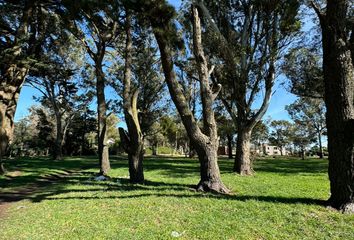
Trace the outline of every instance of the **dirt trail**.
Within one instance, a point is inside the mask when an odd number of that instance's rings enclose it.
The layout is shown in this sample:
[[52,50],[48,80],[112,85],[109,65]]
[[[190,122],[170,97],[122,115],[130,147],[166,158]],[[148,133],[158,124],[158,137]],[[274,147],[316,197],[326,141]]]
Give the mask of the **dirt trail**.
[[[66,177],[75,175],[80,173],[83,169],[78,170],[67,170],[62,173],[58,174],[49,174],[39,178],[34,182],[26,185],[22,187],[17,188],[11,191],[0,191],[0,219],[5,217],[7,210],[11,203],[17,202],[29,198],[36,193],[40,193],[42,189],[47,187],[52,184],[56,183],[65,179]],[[13,178],[10,174],[9,178]]]

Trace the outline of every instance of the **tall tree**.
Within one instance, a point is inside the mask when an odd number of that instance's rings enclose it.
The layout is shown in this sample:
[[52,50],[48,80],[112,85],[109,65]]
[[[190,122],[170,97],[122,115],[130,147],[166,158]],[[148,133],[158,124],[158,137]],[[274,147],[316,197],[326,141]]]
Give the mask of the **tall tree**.
[[[270,1],[211,1],[196,1],[202,11],[208,29],[207,34],[209,40],[207,44],[210,54],[213,58],[216,67],[213,75],[216,82],[221,83],[224,87],[220,96],[235,125],[237,132],[236,154],[234,167],[234,171],[243,175],[249,175],[253,173],[250,163],[250,141],[253,128],[266,112],[269,105],[277,72],[277,63],[285,46],[289,44],[290,40],[298,31],[300,26],[297,14],[299,2],[294,0],[288,1],[282,0]],[[260,104],[255,103],[255,99],[260,99]]]
[[93,63],[93,67],[95,71],[96,83],[97,112],[98,116],[98,150],[100,170],[100,175],[107,175],[110,169],[109,154],[107,140],[107,105],[105,93],[105,87],[107,83],[106,75],[104,67],[104,63],[108,48],[113,47],[118,35],[119,17],[120,12],[118,6],[110,1],[108,2],[95,2],[90,4],[83,2],[79,7],[69,3],[67,7],[70,11],[70,18],[74,19],[70,26],[73,34],[81,41]]
[[18,1],[5,1],[0,4],[0,63],[1,61],[0,70],[0,166],[3,170],[1,159],[6,154],[9,144],[13,140],[14,121],[14,117],[20,92],[26,77],[31,67],[36,63],[35,56],[41,48],[41,46],[46,40],[50,33],[57,25],[58,19],[56,13],[58,5],[56,1],[42,1],[34,0],[32,1],[24,0]]
[[133,88],[132,83],[132,54],[133,48],[131,15],[130,11],[126,11],[126,19],[125,28],[126,34],[125,57],[125,64],[123,82],[123,106],[125,118],[128,130],[128,134],[123,128],[119,128],[119,130],[123,145],[125,150],[128,154],[129,167],[130,181],[133,183],[139,183],[144,181],[143,167],[144,147],[143,135],[141,129],[139,121],[138,112],[138,107],[137,105],[139,90],[138,88]]
[[323,158],[322,137],[325,132],[326,127],[325,122],[325,109],[324,102],[320,99],[300,98],[294,103],[287,106],[286,105],[286,109],[292,119],[297,125],[301,125],[304,128],[309,132],[315,132],[317,136],[320,152],[320,158]]
[[331,195],[328,201],[330,205],[345,212],[349,212],[354,213],[354,109],[354,26],[352,12],[354,5],[352,1],[346,0],[326,0],[327,4],[324,11],[313,2],[313,6],[319,18],[322,31],[323,61],[323,67],[325,91],[325,102],[327,110],[326,121],[328,136],[329,166],[329,174]]
[[219,168],[217,162],[217,155],[218,139],[215,120],[212,105],[220,89],[220,86],[214,89],[210,88],[209,77],[209,70],[203,50],[201,46],[201,30],[199,14],[197,8],[193,7],[192,11],[194,31],[194,53],[199,61],[198,67],[203,113],[203,131],[199,126],[192,113],[185,96],[182,88],[177,79],[173,66],[174,66],[173,53],[176,45],[181,45],[177,33],[177,28],[171,23],[176,11],[171,6],[167,5],[165,1],[158,0],[154,1],[141,2],[141,7],[150,21],[156,39],[160,50],[161,60],[166,82],[173,101],[180,115],[182,122],[186,129],[188,135],[198,155],[200,166],[200,181],[197,186],[197,189],[203,191],[213,191],[223,193],[227,193],[230,191],[224,185],[221,180]]

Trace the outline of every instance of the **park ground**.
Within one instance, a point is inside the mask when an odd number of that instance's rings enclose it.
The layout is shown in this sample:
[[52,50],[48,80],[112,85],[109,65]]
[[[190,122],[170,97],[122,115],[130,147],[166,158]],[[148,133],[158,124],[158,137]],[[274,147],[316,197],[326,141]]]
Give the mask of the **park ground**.
[[128,180],[127,158],[123,157],[111,157],[112,169],[110,173],[111,179],[103,182],[93,181],[94,174],[98,171],[95,157],[87,158],[67,158],[62,161],[54,161],[44,158],[24,158],[8,162],[8,175],[0,177],[0,239],[144,239],[354,239],[354,216],[342,214],[323,205],[329,194],[329,183],[327,173],[327,160],[313,159],[300,160],[293,158],[260,158],[254,162],[255,176],[244,177],[232,173],[232,160],[220,159],[219,163],[224,183],[233,190],[233,194],[228,196],[202,193],[193,191],[192,185],[198,182],[198,163],[196,159],[169,157],[147,157],[144,163],[146,184],[131,185]]

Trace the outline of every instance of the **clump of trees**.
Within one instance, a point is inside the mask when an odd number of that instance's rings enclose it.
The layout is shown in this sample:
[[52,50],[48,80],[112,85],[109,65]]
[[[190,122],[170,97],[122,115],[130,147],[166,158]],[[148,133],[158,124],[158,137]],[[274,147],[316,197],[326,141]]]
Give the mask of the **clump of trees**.
[[[268,133],[267,127],[261,121],[268,108],[281,69],[290,81],[290,91],[301,97],[286,109],[294,123],[274,120],[270,125],[270,142],[280,147],[291,142],[304,153],[307,147],[317,140],[322,158],[322,135],[328,134],[329,174],[331,186],[330,205],[346,212],[354,212],[353,160],[354,152],[354,85],[353,54],[354,39],[352,3],[347,0],[327,0],[325,9],[313,2],[311,6],[318,16],[322,37],[322,52],[316,51],[310,46],[293,47],[294,40],[300,36],[300,16],[301,2],[293,0],[259,1],[185,1],[180,14],[164,0],[132,1],[117,1],[113,0],[86,2],[24,0],[20,1],[4,1],[0,7],[0,173],[5,171],[2,161],[3,157],[9,155],[11,143],[22,153],[25,145],[35,145],[53,155],[53,159],[61,159],[64,154],[83,154],[97,149],[100,175],[108,175],[110,167],[109,156],[109,146],[120,142],[129,157],[130,182],[137,183],[144,181],[143,165],[144,143],[148,140],[155,150],[166,141],[176,149],[181,146],[198,155],[200,170],[200,179],[197,190],[224,193],[230,192],[221,179],[217,154],[220,138],[231,147],[235,135],[237,139],[234,171],[242,175],[253,174],[250,158],[250,142],[259,143],[265,139]],[[14,138],[14,116],[20,92],[25,82],[41,92],[39,100],[41,107],[32,109],[30,116],[17,124]],[[166,97],[167,89],[178,114],[173,120],[164,115],[166,109],[170,107]],[[128,127],[121,129],[118,138],[116,112]],[[111,98],[107,92],[112,86],[118,96]],[[96,112],[89,109],[89,104],[97,104]],[[40,137],[29,138],[32,134]]]

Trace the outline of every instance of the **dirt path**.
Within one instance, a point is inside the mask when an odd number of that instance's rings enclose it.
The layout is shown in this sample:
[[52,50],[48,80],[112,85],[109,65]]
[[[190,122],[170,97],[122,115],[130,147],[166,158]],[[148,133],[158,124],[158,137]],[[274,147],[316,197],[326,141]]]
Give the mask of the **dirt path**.
[[11,191],[0,191],[0,219],[6,217],[7,210],[12,203],[20,201],[26,199],[30,198],[33,194],[39,193],[45,188],[53,184],[63,180],[67,177],[82,173],[81,172],[85,169],[81,169],[79,170],[67,170],[62,173],[58,174],[49,174],[45,176],[38,178],[35,182],[28,184],[24,187],[16,188]]

